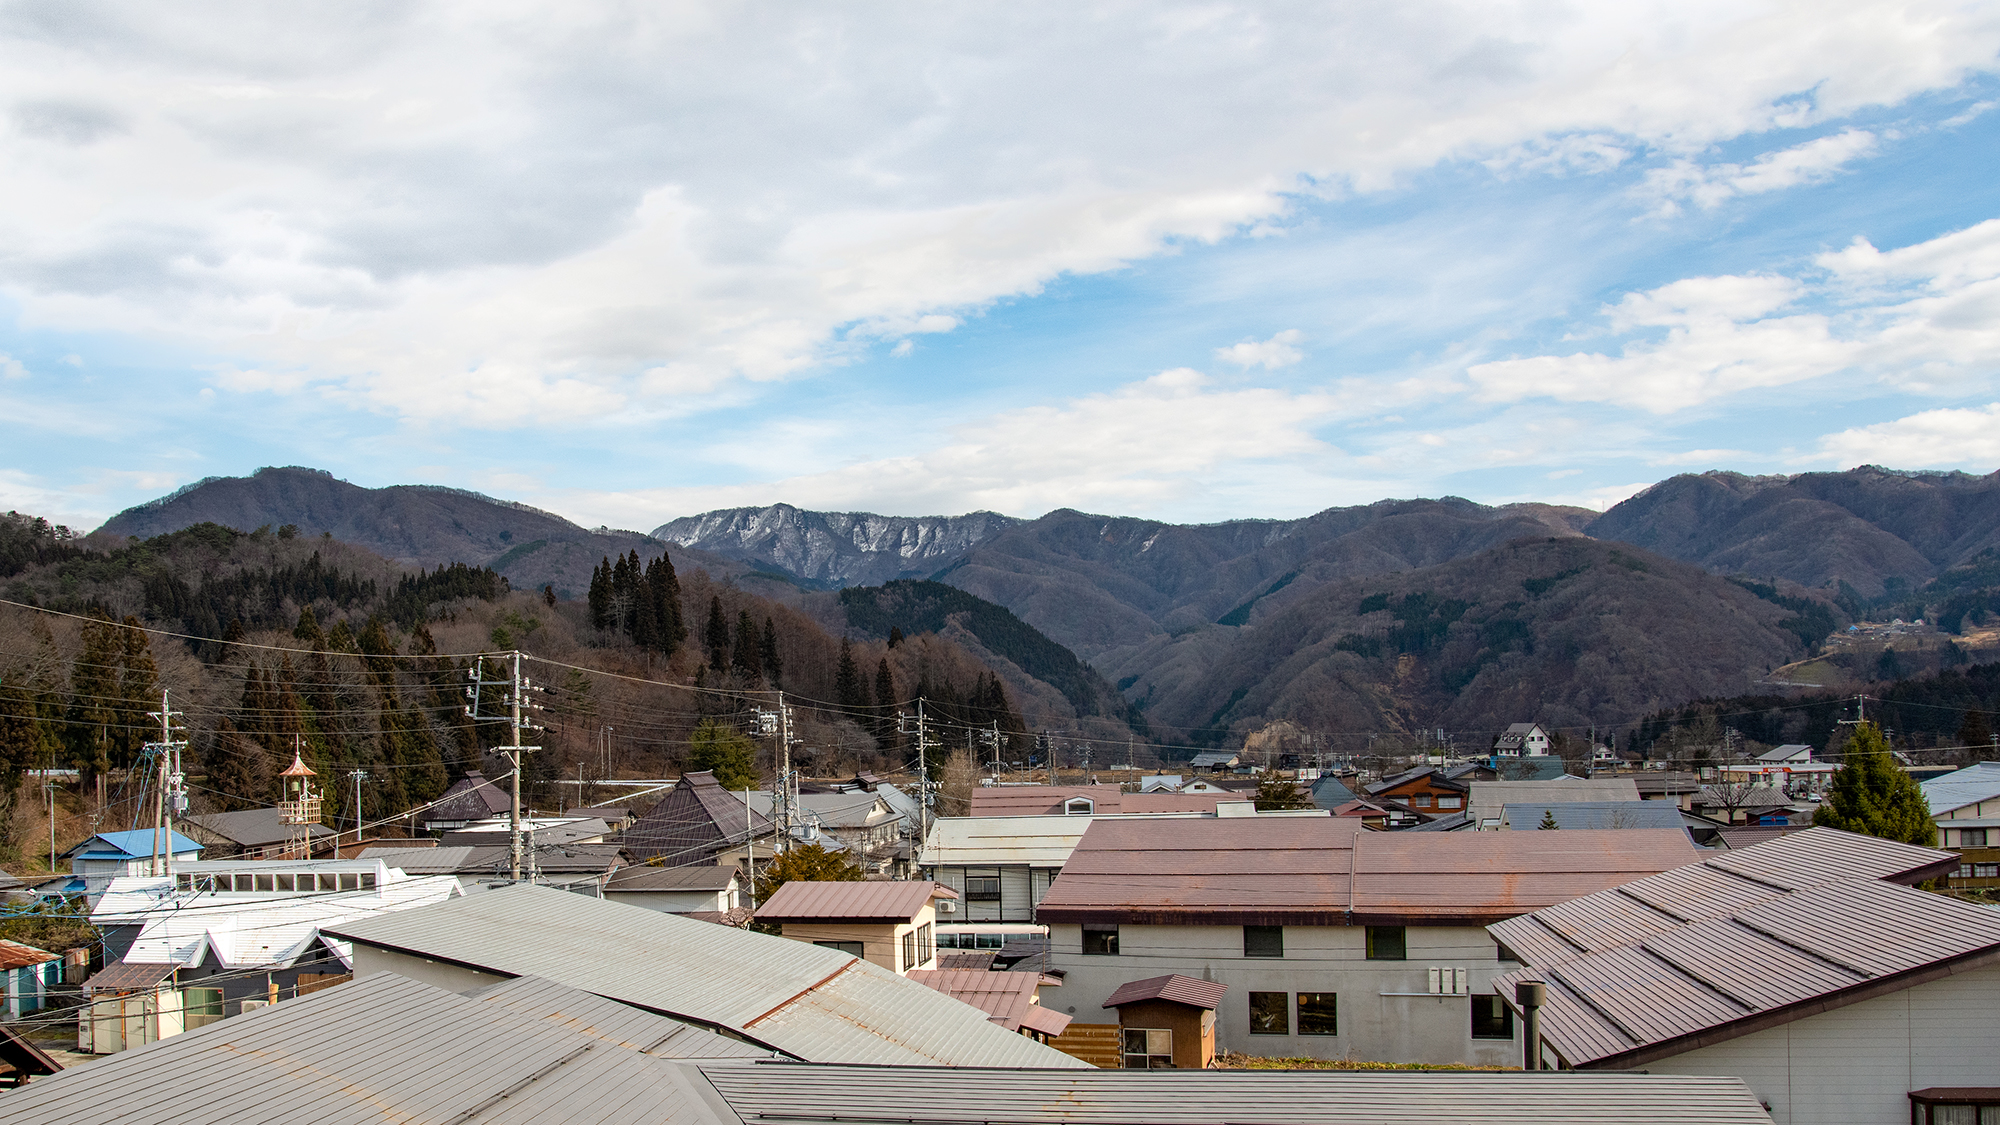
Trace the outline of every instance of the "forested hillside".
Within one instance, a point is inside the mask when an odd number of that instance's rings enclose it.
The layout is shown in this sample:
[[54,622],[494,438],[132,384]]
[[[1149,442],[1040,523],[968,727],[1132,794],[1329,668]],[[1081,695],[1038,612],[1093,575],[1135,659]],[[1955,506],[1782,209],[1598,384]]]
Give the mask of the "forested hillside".
[[[693,727],[710,718],[751,731],[753,710],[772,707],[780,689],[794,705],[800,767],[821,774],[900,769],[910,751],[894,720],[920,694],[931,699],[932,734],[955,746],[996,725],[1024,753],[1031,725],[1073,728],[1078,719],[1058,689],[949,637],[913,630],[907,638],[844,637],[808,613],[638,551],[599,563],[599,596],[563,600],[544,590],[517,590],[491,569],[458,565],[412,570],[329,537],[201,525],[145,540],[79,539],[42,521],[10,514],[1,519],[0,635],[0,833],[15,833],[40,807],[23,795],[23,770],[54,767],[80,770],[65,831],[124,826],[140,813],[146,743],[157,738],[158,689],[167,687],[186,724],[195,810],[241,807],[275,798],[275,776],[297,750],[325,786],[329,823],[354,821],[353,771],[365,771],[359,811],[371,821],[432,799],[467,769],[506,770],[489,752],[506,727],[467,719],[463,692],[474,653],[521,649],[541,693],[544,750],[528,756],[529,799],[540,808],[564,808],[607,776],[670,776],[684,764]],[[109,782],[104,808],[95,803],[99,776]],[[672,603],[641,597],[665,590]]]

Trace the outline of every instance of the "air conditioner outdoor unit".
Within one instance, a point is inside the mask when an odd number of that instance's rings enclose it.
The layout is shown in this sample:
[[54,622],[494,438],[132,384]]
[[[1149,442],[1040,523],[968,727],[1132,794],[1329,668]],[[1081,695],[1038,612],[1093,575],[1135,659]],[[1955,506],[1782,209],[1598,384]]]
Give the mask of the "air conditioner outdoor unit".
[[941,899],[936,902],[935,907],[937,913],[942,914],[951,914],[956,913],[958,904],[955,900]]
[[241,1011],[246,1012],[268,1006],[271,1002],[267,999],[246,999],[241,1002]]

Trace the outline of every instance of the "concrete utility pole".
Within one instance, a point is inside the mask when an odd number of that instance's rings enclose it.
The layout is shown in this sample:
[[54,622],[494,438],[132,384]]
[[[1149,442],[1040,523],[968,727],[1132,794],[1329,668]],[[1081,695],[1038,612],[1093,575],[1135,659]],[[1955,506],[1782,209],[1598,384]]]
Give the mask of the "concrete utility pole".
[[[507,655],[511,662],[511,676],[503,680],[487,680],[483,678],[483,656],[467,675],[472,682],[466,692],[473,702],[464,712],[476,721],[500,721],[509,723],[509,744],[503,752],[513,766],[510,809],[510,878],[518,883],[522,877],[524,851],[521,824],[521,781],[525,753],[540,750],[539,746],[522,745],[523,729],[543,730],[524,718],[523,712],[541,709],[524,698],[528,691],[540,691],[522,673],[523,654],[515,649]],[[482,713],[482,689],[488,686],[501,686],[507,689],[502,702],[508,713],[501,715]]]
[[356,769],[349,772],[354,784],[354,811],[356,835],[355,842],[358,846],[362,841],[363,831],[362,798],[361,786],[363,781],[368,779],[370,775],[364,770]]
[[[928,830],[933,818],[934,798],[928,771],[928,750],[932,747],[928,739],[928,730],[923,698],[916,700],[915,729],[918,774],[920,793],[919,844],[928,837]],[[907,723],[908,717],[899,713],[899,719]],[[910,733],[908,727],[903,725],[904,733]]]
[[170,709],[168,688],[161,689],[160,710],[148,714],[160,722],[160,734],[157,742],[147,744],[147,748],[158,755],[159,771],[155,795],[155,820],[154,843],[150,873],[155,876],[172,875],[173,834],[172,823],[175,813],[186,813],[188,805],[180,754],[187,742],[174,740],[173,721],[181,714]]

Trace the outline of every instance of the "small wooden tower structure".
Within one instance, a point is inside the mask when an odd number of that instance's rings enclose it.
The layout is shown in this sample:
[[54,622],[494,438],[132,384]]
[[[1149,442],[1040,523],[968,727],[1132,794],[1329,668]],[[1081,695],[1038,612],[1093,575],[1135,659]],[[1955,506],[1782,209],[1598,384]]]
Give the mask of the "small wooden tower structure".
[[283,796],[279,804],[281,822],[285,825],[287,836],[283,858],[310,859],[310,826],[320,822],[323,793],[313,787],[312,780],[316,773],[303,763],[301,753],[296,748],[294,761],[281,775]]

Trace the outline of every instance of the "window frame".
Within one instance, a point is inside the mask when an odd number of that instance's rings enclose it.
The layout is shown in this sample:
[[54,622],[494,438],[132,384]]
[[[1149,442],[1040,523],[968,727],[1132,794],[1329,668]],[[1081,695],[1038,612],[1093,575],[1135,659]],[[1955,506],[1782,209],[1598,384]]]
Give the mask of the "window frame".
[[[1242,929],[1244,958],[1269,959],[1283,959],[1284,955],[1284,926],[1262,926],[1244,925]],[[1253,945],[1253,932],[1259,940]]]
[[918,935],[916,929],[911,929],[900,935],[900,947],[901,969],[906,971],[917,967],[921,963],[917,960],[918,952]]
[[[1470,997],[1469,1014],[1469,1034],[1471,1039],[1483,1041],[1513,1041],[1516,1037],[1515,1027],[1512,1010],[1498,994],[1474,994]],[[1487,1032],[1481,1032],[1482,1021],[1481,1008],[1483,1001],[1488,1002]],[[1495,1026],[1505,1028],[1505,1034],[1496,1033],[1489,1029]],[[1493,1021],[1495,1011],[1497,1011],[1497,1026]]]
[[[967,902],[1000,902],[1002,895],[1000,878],[997,874],[992,876],[965,876],[963,893]],[[978,888],[974,888],[974,883],[981,884]]]
[[[191,1030],[220,1021],[224,1018],[226,994],[221,987],[190,986],[183,989],[182,1010],[184,1030]],[[212,994],[212,999],[195,1000],[194,993]]]
[[[1247,1010],[1249,1022],[1249,1034],[1255,1036],[1291,1036],[1291,994],[1287,992],[1247,991]],[[1281,1024],[1278,1030],[1268,1030],[1271,1013],[1272,997],[1277,998],[1276,1010]],[[1260,1018],[1265,1021],[1266,1030],[1259,1030]],[[1261,1017],[1259,1011],[1260,997],[1264,1007]]]
[[[1408,961],[1407,927],[1402,926],[1371,926],[1365,927],[1365,959],[1372,961]],[[1395,952],[1391,954],[1385,951],[1387,942],[1378,945],[1378,934],[1384,939],[1393,932],[1395,936]]]
[[865,945],[861,942],[827,941],[816,940],[812,944],[818,947],[833,949],[850,955],[859,958],[865,957]]
[[[1339,1035],[1338,1024],[1338,994],[1333,992],[1313,993],[1302,992],[1295,995],[1296,1034],[1325,1037]],[[1324,1015],[1330,1023],[1330,1030],[1308,1030],[1308,997],[1314,997],[1314,1007],[1318,1008],[1323,1001],[1328,1010]],[[1312,1018],[1316,1021],[1321,1017],[1317,1010]]]
[[[1120,955],[1121,935],[1119,924],[1083,923],[1082,929],[1081,953],[1085,955],[1116,956]],[[1098,938],[1097,942],[1093,943],[1093,934]],[[1100,947],[1093,948],[1094,943]]]
[[[1171,1028],[1120,1027],[1120,1053],[1121,1069],[1176,1069],[1173,1059],[1173,1036]],[[1143,1051],[1133,1051],[1129,1049],[1131,1041],[1128,1037],[1136,1033],[1146,1037]],[[1152,1049],[1158,1044],[1152,1038],[1157,1035],[1165,1036],[1166,1051],[1162,1053]],[[1133,1067],[1128,1060],[1134,1058],[1148,1060],[1144,1066]],[[1164,1059],[1164,1065],[1153,1065],[1153,1059]]]

